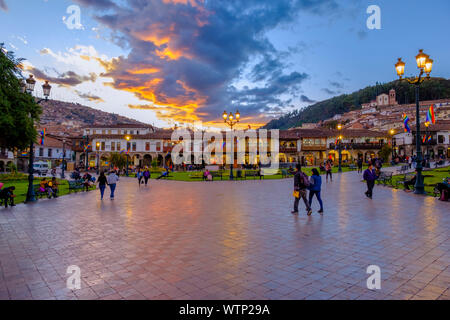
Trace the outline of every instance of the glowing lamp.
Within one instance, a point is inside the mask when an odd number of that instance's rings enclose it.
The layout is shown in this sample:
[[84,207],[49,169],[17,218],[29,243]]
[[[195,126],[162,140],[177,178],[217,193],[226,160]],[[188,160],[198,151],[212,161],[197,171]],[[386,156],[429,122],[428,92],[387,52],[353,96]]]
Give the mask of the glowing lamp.
[[416,60],[418,68],[421,69],[425,68],[426,63],[428,58],[429,58],[429,55],[425,54],[421,48],[419,51],[419,54],[416,56]]
[[400,59],[402,58],[398,58],[398,62],[395,64],[395,68],[399,77],[400,77],[401,79],[404,74],[405,67],[405,63]]
[[425,62],[424,72],[428,74],[429,75],[431,73],[433,65],[433,60],[431,59],[427,59],[426,64]]

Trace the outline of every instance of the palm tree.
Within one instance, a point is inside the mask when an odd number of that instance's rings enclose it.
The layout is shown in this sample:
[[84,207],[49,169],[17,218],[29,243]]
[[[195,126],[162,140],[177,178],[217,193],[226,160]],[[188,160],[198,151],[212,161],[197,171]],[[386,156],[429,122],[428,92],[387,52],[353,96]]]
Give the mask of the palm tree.
[[126,165],[126,155],[122,153],[117,153],[112,153],[111,154],[108,160],[111,164],[111,165],[120,169],[121,171]]

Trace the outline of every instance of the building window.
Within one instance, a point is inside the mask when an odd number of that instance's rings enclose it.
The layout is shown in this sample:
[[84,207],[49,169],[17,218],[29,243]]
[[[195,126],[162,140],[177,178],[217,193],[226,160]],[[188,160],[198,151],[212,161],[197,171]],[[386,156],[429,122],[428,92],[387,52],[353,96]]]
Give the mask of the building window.
[[139,135],[139,130],[138,131],[137,129],[136,134]]
[[103,140],[101,143],[101,150],[104,151],[105,149],[105,143]]
[[132,151],[136,151],[136,142],[133,142],[132,145]]
[[157,151],[161,151],[161,142],[157,142],[156,145],[156,149]]
[[44,149],[43,148],[39,148],[39,157],[43,157],[44,153]]
[[131,129],[130,134],[134,134],[134,130],[132,130]]
[[49,158],[52,157],[52,149],[48,149],[48,156]]
[[444,143],[444,136],[443,135],[439,135],[438,138],[438,143],[440,144]]
[[145,150],[148,151],[150,151],[150,143],[148,142],[146,142],[145,146]]
[[118,141],[116,145],[117,147],[117,151],[121,151],[121,143],[119,142]]
[[111,142],[111,151],[115,151],[115,142]]

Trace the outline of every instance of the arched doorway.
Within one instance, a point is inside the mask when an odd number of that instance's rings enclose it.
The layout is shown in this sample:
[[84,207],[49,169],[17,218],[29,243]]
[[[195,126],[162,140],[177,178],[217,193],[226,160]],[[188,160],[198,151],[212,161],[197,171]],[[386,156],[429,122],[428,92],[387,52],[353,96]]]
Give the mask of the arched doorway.
[[5,170],[5,163],[2,161],[0,161],[0,172],[4,172]]
[[164,159],[162,155],[160,154],[159,154],[157,159],[158,163],[158,166],[162,167],[164,163]]
[[152,156],[148,154],[145,154],[143,158],[142,165],[144,167],[150,167],[152,162]]

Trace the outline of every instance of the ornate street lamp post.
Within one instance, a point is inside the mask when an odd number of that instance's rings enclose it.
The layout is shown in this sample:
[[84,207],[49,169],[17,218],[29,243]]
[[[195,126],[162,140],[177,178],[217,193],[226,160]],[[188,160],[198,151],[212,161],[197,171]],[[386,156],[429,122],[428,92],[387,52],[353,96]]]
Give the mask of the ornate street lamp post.
[[[343,137],[339,133],[338,149],[339,155],[339,159],[338,172],[341,173],[342,171],[342,145],[341,145]],[[339,132],[340,133],[342,129],[342,125],[338,123],[337,128]]]
[[420,84],[425,81],[430,79],[430,74],[432,70],[433,60],[428,57],[430,56],[422,52],[424,51],[419,49],[419,53],[416,57],[417,66],[420,72],[418,77],[410,78],[403,78],[404,73],[405,69],[405,63],[399,58],[397,63],[395,64],[395,68],[398,75],[400,81],[405,80],[409,83],[415,85],[416,111],[416,151],[417,155],[416,162],[417,163],[416,168],[417,173],[415,187],[415,194],[425,194],[424,183],[422,172],[423,169],[422,164],[423,157],[422,156],[421,144],[420,121],[420,107],[419,92]]
[[65,179],[65,163],[66,151],[65,149],[66,139],[63,139],[63,149],[62,160],[62,164],[61,179]]
[[96,171],[97,175],[99,175],[100,167],[99,148],[100,150],[100,142],[98,142],[96,143],[97,159],[97,166]]
[[[230,125],[231,130],[233,130],[233,128],[240,120],[240,114],[237,110],[234,116],[232,112],[231,111],[228,115],[227,111],[224,111],[223,116],[224,121],[229,127]],[[234,150],[232,150],[232,158],[230,166],[230,180],[233,180],[234,178],[233,172],[234,160]]]
[[389,132],[391,136],[391,141],[392,157],[392,162],[394,159],[394,143],[393,141],[395,132],[392,128]]
[[[34,143],[33,138],[30,144],[29,165],[28,187],[26,199],[26,202],[32,202],[36,201],[36,199],[33,185],[34,177]],[[25,80],[25,84],[22,80],[21,85],[21,89],[23,93],[27,93],[32,95],[35,87],[36,81],[31,73],[28,79]],[[51,86],[47,80],[42,87],[43,89],[44,99],[41,99],[36,102],[38,104],[42,103],[43,101],[47,101],[51,91]]]
[[129,165],[128,158],[128,153],[130,149],[129,142],[131,139],[132,138],[128,135],[124,137],[127,142],[127,146],[126,157],[126,175],[128,178],[129,174],[128,169]]
[[429,131],[428,130],[430,124],[427,120],[424,124],[426,128],[425,140],[426,150],[426,167],[429,168],[429,150],[428,135]]

